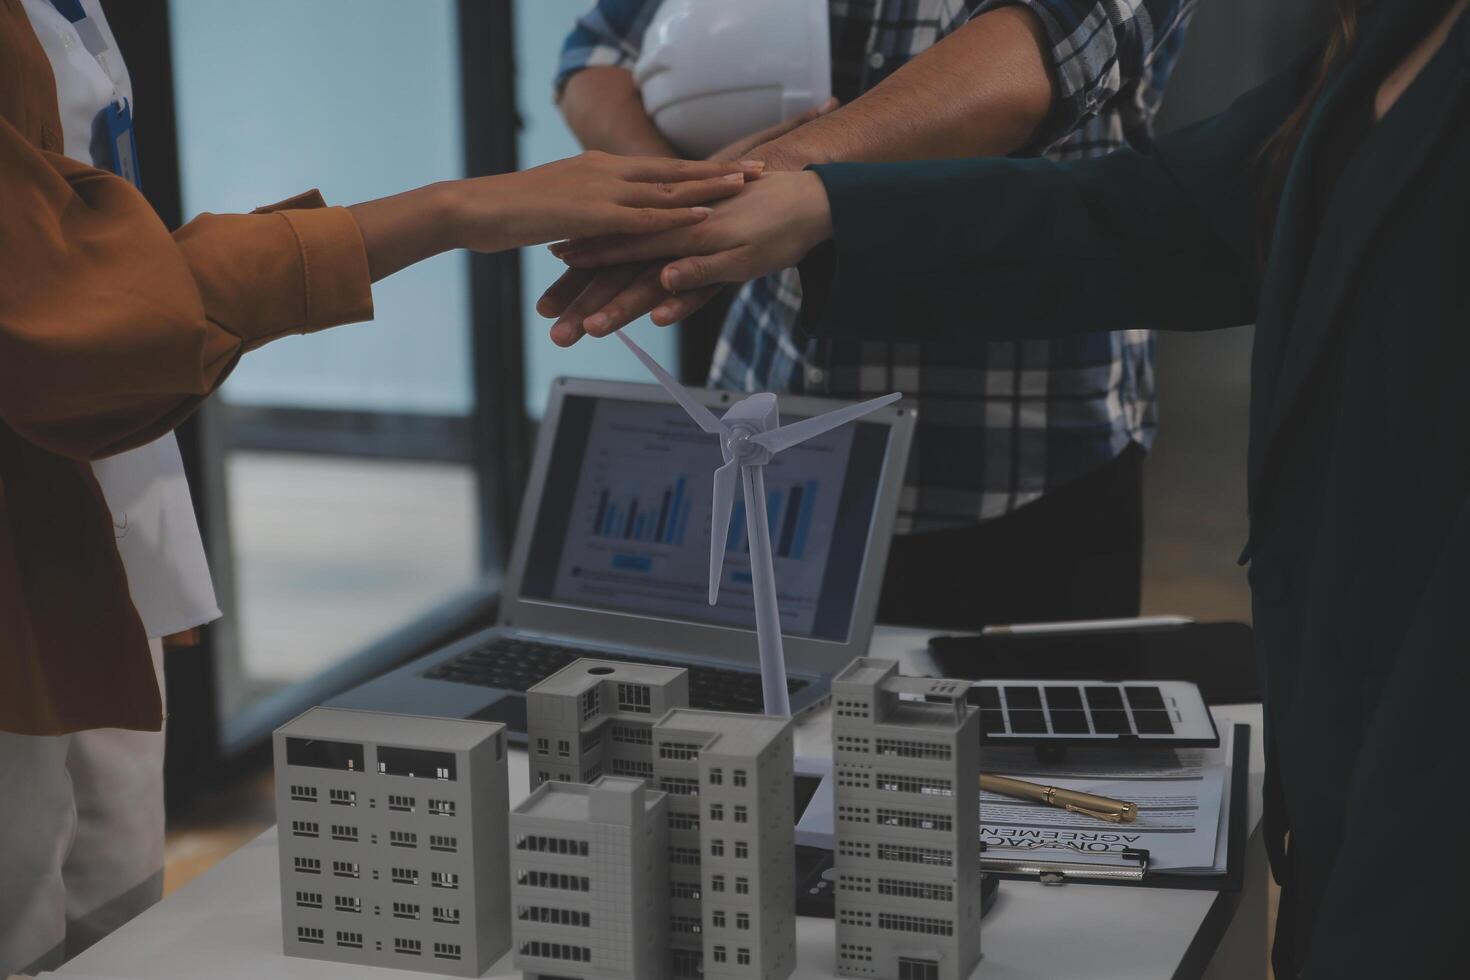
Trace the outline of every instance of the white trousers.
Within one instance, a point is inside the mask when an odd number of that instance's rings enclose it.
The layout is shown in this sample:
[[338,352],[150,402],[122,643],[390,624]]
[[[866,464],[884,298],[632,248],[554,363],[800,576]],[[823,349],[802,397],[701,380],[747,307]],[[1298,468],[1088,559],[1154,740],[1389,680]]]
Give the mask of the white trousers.
[[[0,733],[0,976],[54,969],[156,902],[161,897],[164,848],[163,774],[164,734],[101,729],[63,736],[34,737]],[[159,640],[150,643],[162,685],[162,652]]]

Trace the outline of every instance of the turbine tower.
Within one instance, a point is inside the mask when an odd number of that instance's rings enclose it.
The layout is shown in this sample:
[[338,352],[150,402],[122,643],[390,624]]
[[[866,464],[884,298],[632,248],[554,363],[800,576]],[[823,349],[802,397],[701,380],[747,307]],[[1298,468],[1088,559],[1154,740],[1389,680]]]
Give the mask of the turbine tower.
[[743,484],[765,714],[789,718],[790,711],[764,482],[764,467],[775,454],[832,430],[899,400],[902,394],[894,393],[781,427],[776,396],[770,393],[753,394],[734,404],[722,417],[717,417],[623,331],[617,335],[702,430],[718,437],[725,463],[715,471],[710,544],[709,604],[717,603],[726,542],[733,507],[737,469]]

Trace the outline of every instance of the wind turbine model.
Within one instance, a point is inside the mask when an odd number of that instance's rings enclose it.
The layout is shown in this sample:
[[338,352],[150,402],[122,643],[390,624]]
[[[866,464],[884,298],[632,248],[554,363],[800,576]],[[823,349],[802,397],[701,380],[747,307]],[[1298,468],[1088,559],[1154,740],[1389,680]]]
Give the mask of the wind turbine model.
[[775,394],[755,393],[734,404],[720,419],[681,385],[623,331],[617,335],[703,431],[718,436],[725,464],[715,470],[710,545],[709,604],[716,605],[734,496],[737,468],[743,481],[765,714],[789,718],[790,712],[763,472],[773,455],[846,424],[902,398],[897,392],[781,427]]

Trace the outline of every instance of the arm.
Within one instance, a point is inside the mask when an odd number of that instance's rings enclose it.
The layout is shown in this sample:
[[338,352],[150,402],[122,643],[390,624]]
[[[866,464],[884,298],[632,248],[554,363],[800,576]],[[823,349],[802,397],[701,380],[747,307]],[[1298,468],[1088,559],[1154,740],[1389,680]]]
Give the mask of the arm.
[[[1256,178],[1258,150],[1298,101],[1314,64],[1309,57],[1285,75],[1240,99],[1228,112],[1170,135],[1149,156],[1128,149],[1100,159],[1069,162],[991,159],[926,163],[825,165],[801,174],[769,173],[737,197],[717,205],[708,223],[668,234],[557,247],[558,253],[576,270],[685,254],[663,270],[662,286],[676,295],[657,306],[654,322],[667,323],[685,314],[684,295],[791,266],[830,236],[834,243],[803,267],[804,321],[818,333],[859,339],[940,342],[1046,336],[1146,322],[1180,330],[1239,324],[1253,319],[1259,263],[1257,222],[1263,206]],[[621,324],[588,317],[587,332],[600,336]]]
[[0,117],[0,270],[0,424],[47,452],[80,459],[99,458],[153,440],[176,425],[227,376],[241,355],[278,337],[372,317],[370,281],[447,248],[502,248],[562,237],[570,226],[648,228],[704,219],[709,211],[691,204],[737,193],[744,178],[736,165],[647,160],[590,154],[523,173],[447,183],[348,209],[326,207],[315,192],[252,215],[202,215],[171,236],[141,195],[127,181],[35,147]]
[[659,4],[654,0],[598,0],[596,6],[578,21],[564,42],[556,84],[558,103],[567,124],[584,148],[626,155],[675,157],[681,154],[660,134],[647,114],[633,80],[631,69],[638,55],[638,45]]

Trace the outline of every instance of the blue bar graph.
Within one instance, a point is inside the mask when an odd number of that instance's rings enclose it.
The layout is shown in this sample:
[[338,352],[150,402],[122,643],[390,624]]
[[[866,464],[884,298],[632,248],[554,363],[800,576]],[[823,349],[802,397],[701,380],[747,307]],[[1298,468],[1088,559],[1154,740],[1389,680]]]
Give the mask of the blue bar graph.
[[690,509],[690,502],[686,493],[687,479],[681,474],[675,481],[650,500],[641,499],[637,493],[622,498],[623,504],[615,503],[613,494],[607,487],[599,491],[592,533],[601,537],[655,544],[683,545]]
[[[810,530],[818,489],[818,481],[812,480],[793,485],[787,492],[773,491],[767,493],[767,512],[769,528],[775,556],[802,561]],[[743,501],[737,501],[726,543],[726,551],[748,553],[749,547],[746,532],[746,514]]]

